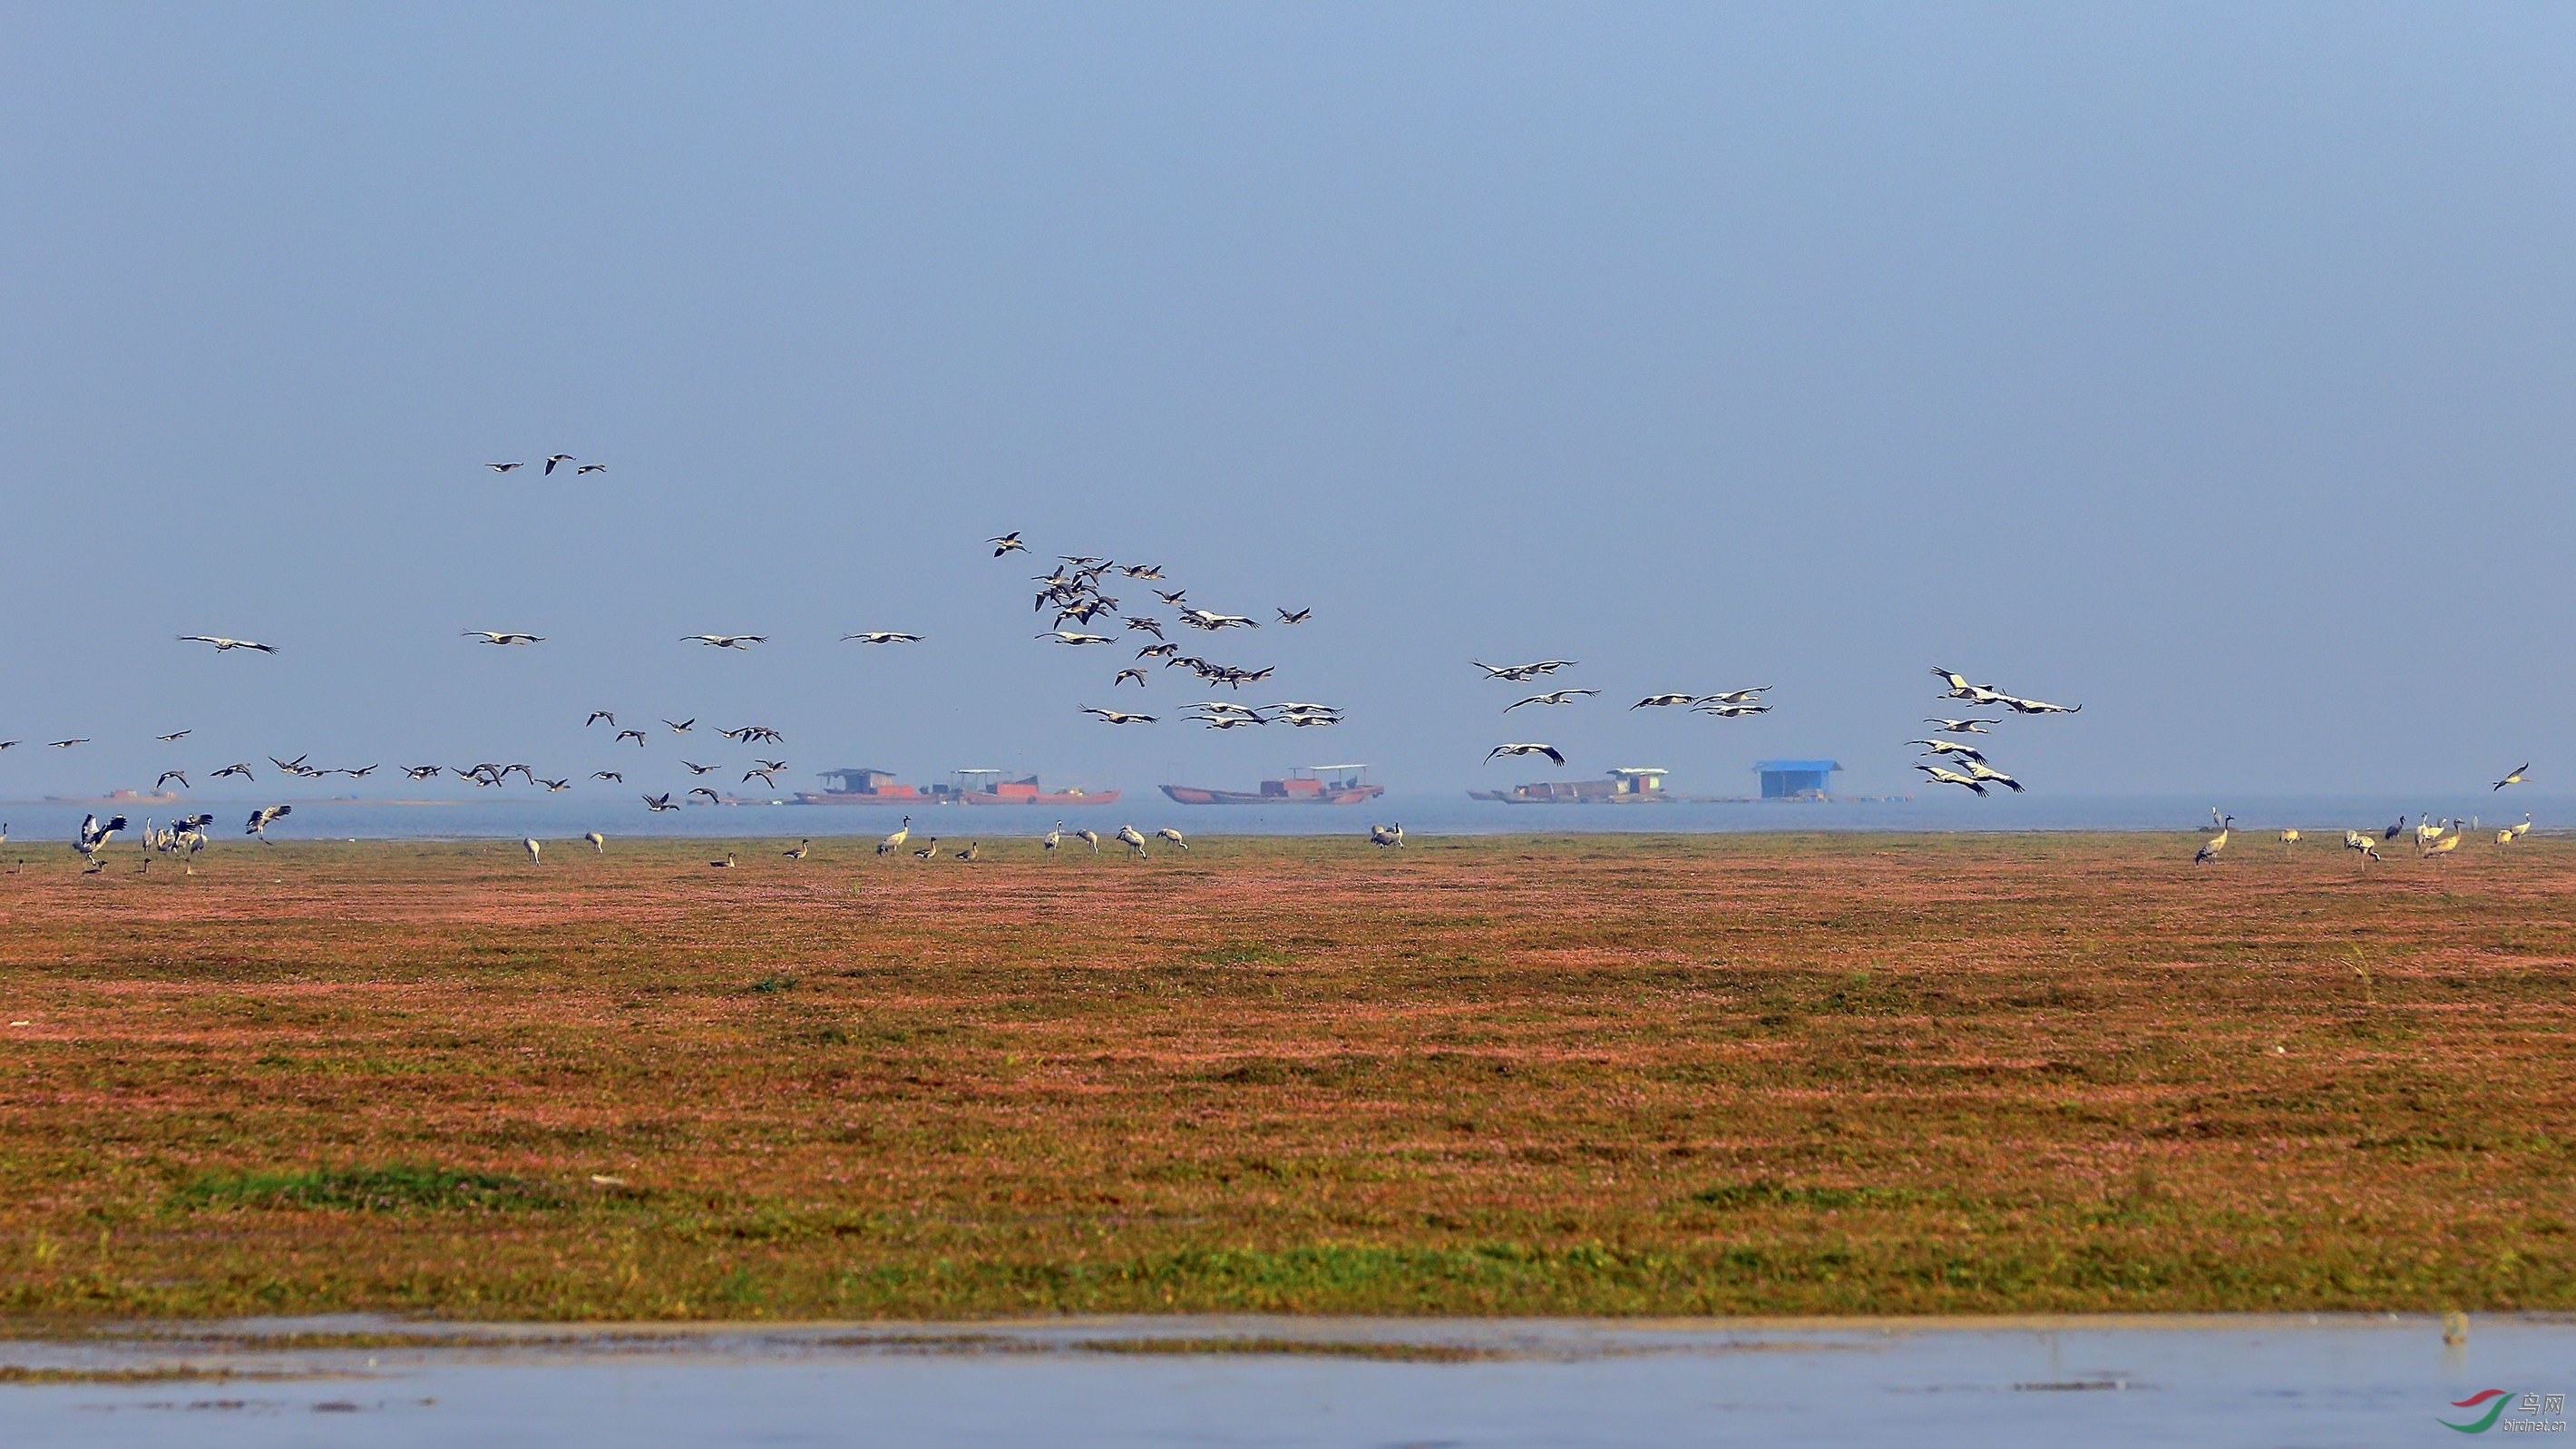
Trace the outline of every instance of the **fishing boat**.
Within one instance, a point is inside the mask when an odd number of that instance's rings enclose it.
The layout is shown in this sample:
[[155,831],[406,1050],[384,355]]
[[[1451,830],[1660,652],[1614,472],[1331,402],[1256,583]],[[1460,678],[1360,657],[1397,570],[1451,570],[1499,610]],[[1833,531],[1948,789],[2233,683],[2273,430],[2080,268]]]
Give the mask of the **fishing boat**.
[[1197,805],[1357,804],[1384,794],[1384,786],[1366,782],[1363,773],[1370,766],[1358,764],[1312,765],[1292,772],[1287,778],[1261,781],[1258,791],[1233,791],[1166,784],[1159,787],[1173,802]]
[[1121,797],[1118,790],[1090,792],[1074,786],[1054,793],[1044,790],[1037,775],[1004,780],[999,769],[977,768],[953,771],[951,782],[916,786],[899,782],[894,772],[870,768],[847,768],[819,772],[833,788],[796,793],[796,802],[811,805],[937,805],[941,804],[1082,806],[1113,803]]

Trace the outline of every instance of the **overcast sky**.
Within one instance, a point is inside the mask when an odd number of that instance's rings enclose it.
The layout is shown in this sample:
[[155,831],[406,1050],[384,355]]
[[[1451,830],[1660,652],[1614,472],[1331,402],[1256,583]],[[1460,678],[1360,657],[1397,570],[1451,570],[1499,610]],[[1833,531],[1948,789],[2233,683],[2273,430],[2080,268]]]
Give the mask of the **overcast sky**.
[[[1757,756],[1835,756],[1854,791],[1905,786],[1936,663],[2085,711],[2001,727],[1996,762],[2052,792],[2453,789],[2534,759],[2536,786],[2575,778],[2566,613],[2576,308],[2576,12],[2561,6],[1642,6],[204,7],[8,4],[0,54],[0,480],[8,630],[0,654],[1,796],[132,785],[159,767],[309,751],[330,765],[525,759],[559,773],[617,764],[588,709],[783,728],[795,770],[878,764],[917,779],[984,764],[1142,791],[1168,780],[1236,787],[1312,760],[1369,760],[1399,789],[1539,779],[1545,763],[1479,761],[1503,739],[1557,742],[1573,776],[1661,764],[1690,792],[1748,788]],[[1313,623],[1191,639],[1227,663],[1278,666],[1269,696],[1343,705],[1341,730],[1206,732],[1174,722],[1181,672],[1112,690],[1110,652],[1037,643],[1025,557],[994,561],[976,541],[1009,528],[1054,553],[1160,562],[1197,603],[1248,615],[1312,605]],[[1497,715],[1518,693],[1468,666],[1555,655],[1597,700]],[[1625,707],[1645,692],[1776,684],[1773,716],[1726,722]],[[581,480],[481,466],[560,451],[611,467]],[[273,659],[173,642],[199,631],[275,642]],[[749,655],[677,643],[699,630],[772,634]],[[1112,702],[1167,718],[1118,731],[1074,712]],[[544,633],[525,651],[468,644],[466,627]],[[836,643],[860,627],[924,632],[908,649]]]

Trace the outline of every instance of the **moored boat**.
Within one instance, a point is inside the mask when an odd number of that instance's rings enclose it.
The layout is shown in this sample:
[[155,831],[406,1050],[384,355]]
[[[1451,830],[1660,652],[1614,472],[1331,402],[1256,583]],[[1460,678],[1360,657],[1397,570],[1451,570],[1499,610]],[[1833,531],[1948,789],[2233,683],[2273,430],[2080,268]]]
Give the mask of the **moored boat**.
[[1233,791],[1166,784],[1159,788],[1176,803],[1206,805],[1357,804],[1384,794],[1384,786],[1364,781],[1365,765],[1344,764],[1311,766],[1292,772],[1288,778],[1262,781],[1257,791]]

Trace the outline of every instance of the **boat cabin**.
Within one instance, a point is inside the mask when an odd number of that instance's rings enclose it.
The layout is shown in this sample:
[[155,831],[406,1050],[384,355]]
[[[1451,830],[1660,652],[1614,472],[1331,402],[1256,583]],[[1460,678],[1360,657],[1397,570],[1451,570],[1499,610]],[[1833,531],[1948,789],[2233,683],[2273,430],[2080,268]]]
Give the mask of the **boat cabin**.
[[870,768],[845,768],[820,771],[819,777],[830,783],[831,793],[860,795],[881,798],[912,798],[921,794],[913,786],[896,783],[895,772]]
[[1370,766],[1363,764],[1332,764],[1302,767],[1292,771],[1287,779],[1261,781],[1260,792],[1263,796],[1290,799],[1319,798],[1328,794],[1362,787],[1365,783],[1364,772]]

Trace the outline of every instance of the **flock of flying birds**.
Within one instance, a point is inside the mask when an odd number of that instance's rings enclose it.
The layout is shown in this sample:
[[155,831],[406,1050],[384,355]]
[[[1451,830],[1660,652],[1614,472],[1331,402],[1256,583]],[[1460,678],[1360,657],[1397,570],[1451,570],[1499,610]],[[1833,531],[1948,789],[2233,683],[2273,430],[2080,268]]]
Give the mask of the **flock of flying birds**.
[[[1035,612],[1053,611],[1049,628],[1033,637],[1065,647],[1118,646],[1149,636],[1107,686],[1148,685],[1147,660],[1234,691],[1270,680],[1276,667],[1249,668],[1183,652],[1152,607],[1134,607],[1108,591],[1112,576],[1146,588],[1171,613],[1170,625],[1209,635],[1262,627],[1262,620],[1193,605],[1185,588],[1166,590],[1161,566],[1066,554],[1036,582]],[[2076,713],[2080,708],[2015,695],[1938,666],[1931,671],[1948,686],[1938,698],[1970,706],[1963,718],[1927,717],[1931,737],[1909,741],[1927,758],[1913,766],[1932,782],[1958,786],[1982,797],[1996,784],[2020,794],[2026,785],[1994,765],[1970,736],[1988,735],[2004,716],[1984,717],[1977,710],[1998,709],[2024,716]],[[1249,706],[1236,700],[1211,699],[1180,707],[1187,721],[1221,732],[1280,724],[1299,729],[1332,727],[1346,718],[1339,707],[1301,700]],[[1682,691],[1647,694],[1628,710],[1681,709],[1725,720],[1765,714],[1773,709],[1768,684],[1704,694]],[[530,764],[487,761],[468,766],[427,764],[399,767],[414,782],[450,775],[483,788],[503,788],[514,773],[530,788],[556,794],[574,788],[574,775],[542,776]],[[213,815],[197,812],[143,831],[146,850],[191,856],[204,847]],[[1470,661],[1488,680],[1525,685],[1579,663],[1551,658],[1500,666]],[[97,871],[101,847],[129,826],[121,814],[104,822],[86,817],[73,847]],[[288,777],[365,779],[380,767],[314,767],[301,755],[291,760],[268,757],[271,768]],[[2455,850],[2466,828],[2455,819],[2438,824],[2427,818],[2416,825],[2417,844],[2428,857]],[[1559,709],[1602,692],[1579,686],[1530,694],[1502,707],[1505,715],[1526,707]],[[640,794],[648,812],[675,811],[698,796],[722,804],[727,797],[710,786]],[[2404,816],[2380,833],[2345,831],[2345,846],[2369,860],[2404,830]],[[1484,759],[1537,755],[1563,767],[1565,752],[1544,740],[1498,743]],[[523,631],[466,629],[461,636],[503,648],[542,645],[546,636]],[[609,726],[613,745],[647,746],[647,730],[619,727],[613,710],[592,710],[583,727]],[[223,652],[277,653],[275,646],[255,640],[203,634],[177,637]],[[767,634],[683,635],[680,641],[723,650],[746,650],[768,642]],[[1078,710],[1114,726],[1158,723],[1159,715],[1084,704]],[[710,732],[738,744],[779,744],[785,737],[773,727],[750,725]],[[773,790],[788,761],[757,756],[733,784],[759,780]],[[877,646],[923,642],[923,635],[899,630],[861,630],[840,638]],[[2226,847],[2234,819],[2212,808],[2217,834],[2200,847],[2194,863],[2207,863]],[[574,477],[605,472],[608,466],[558,452],[543,458],[542,477],[572,463]],[[283,804],[252,811],[243,833],[266,841],[266,828],[293,810]],[[1099,836],[1088,830],[1065,832],[1061,821],[1040,843],[1051,853],[1069,838],[1099,849]],[[1018,530],[985,540],[996,559],[1028,550]],[[258,779],[251,762],[237,761],[211,771],[208,779]],[[1371,841],[1384,848],[1404,844],[1402,826],[1370,826]],[[878,843],[878,856],[906,849],[910,818]],[[1113,837],[1141,858],[1148,838],[1124,824]],[[1309,621],[1312,608],[1277,608],[1276,623],[1292,627]],[[731,770],[732,766],[678,760],[694,779]],[[191,787],[185,768],[162,771],[154,787]],[[686,737],[697,730],[696,718],[660,721],[673,735]],[[2532,828],[2528,814],[2522,824],[2498,831],[2495,843],[2506,845]],[[625,785],[623,768],[590,771],[591,781]],[[2527,764],[2494,783],[2496,791],[2524,781]],[[1165,828],[1156,835],[1184,851],[1188,848],[1179,831]],[[93,741],[83,736],[46,742],[65,751]],[[484,465],[502,475],[528,465],[509,460]],[[193,733],[184,729],[154,738],[175,745]],[[980,841],[954,854],[963,861],[978,859]],[[934,859],[935,838],[912,854]],[[2289,828],[2280,839],[2295,846],[2302,833]],[[802,860],[809,847],[802,842],[788,857]],[[532,860],[540,854],[534,840],[525,843]],[[604,849],[595,831],[584,839]]]

